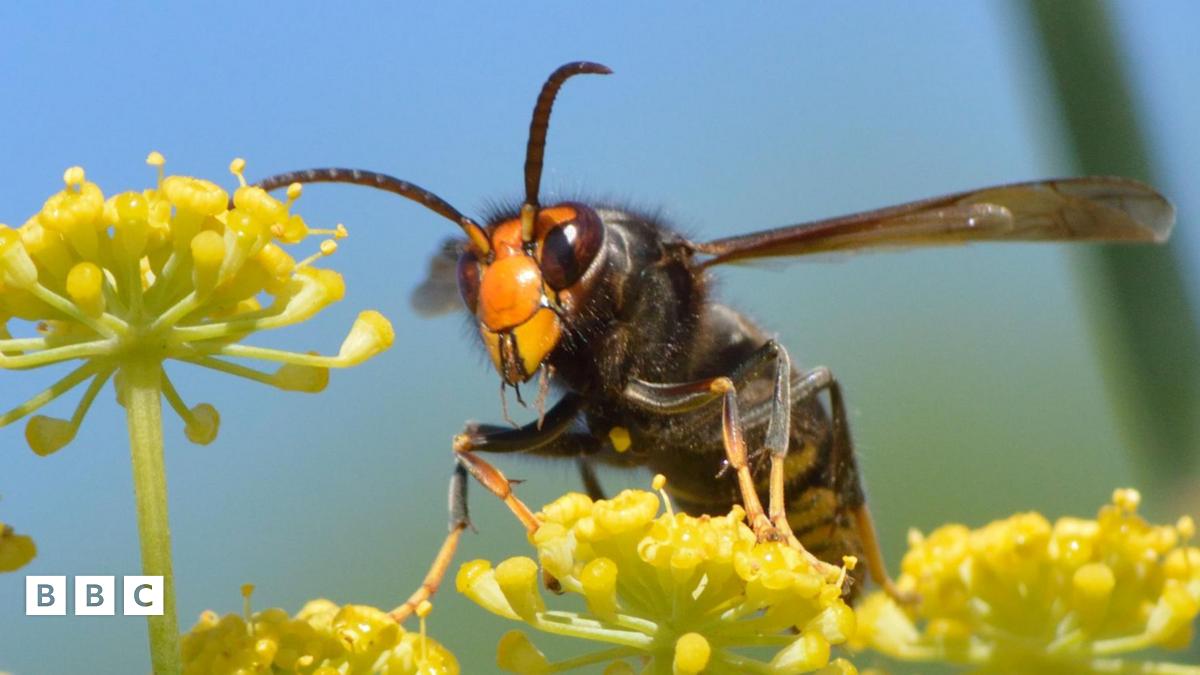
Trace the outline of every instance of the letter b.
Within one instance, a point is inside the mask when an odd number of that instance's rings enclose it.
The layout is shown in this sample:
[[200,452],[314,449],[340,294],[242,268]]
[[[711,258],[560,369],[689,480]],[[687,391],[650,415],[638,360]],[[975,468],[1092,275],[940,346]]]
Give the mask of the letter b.
[[63,616],[67,614],[66,576],[26,576],[26,616]]
[[116,601],[115,594],[115,576],[84,576],[75,576],[74,611],[77,616],[113,616],[115,612]]

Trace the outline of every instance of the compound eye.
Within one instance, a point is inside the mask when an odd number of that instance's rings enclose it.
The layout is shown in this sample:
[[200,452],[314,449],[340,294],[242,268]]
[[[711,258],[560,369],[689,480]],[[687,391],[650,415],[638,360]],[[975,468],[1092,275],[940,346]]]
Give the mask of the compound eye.
[[583,205],[571,204],[575,211],[575,218],[554,227],[547,232],[542,241],[540,266],[545,280],[550,287],[558,292],[575,284],[584,274],[595,258],[601,246],[603,232],[601,222],[593,209]]
[[474,254],[470,251],[465,251],[460,255],[457,265],[457,279],[460,294],[466,306],[471,312],[475,314],[478,301],[480,285],[480,273],[479,264]]

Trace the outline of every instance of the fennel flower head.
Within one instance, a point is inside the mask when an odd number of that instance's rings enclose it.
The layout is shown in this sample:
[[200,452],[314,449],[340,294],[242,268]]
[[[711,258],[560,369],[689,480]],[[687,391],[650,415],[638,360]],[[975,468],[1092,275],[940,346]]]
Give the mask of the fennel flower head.
[[[548,584],[583,599],[583,611],[549,610],[540,589],[539,563],[528,557],[513,557],[493,567],[483,559],[464,564],[456,576],[457,589],[491,612],[548,633],[594,641],[604,648],[552,664],[522,631],[511,631],[499,641],[497,664],[506,671],[521,673],[559,672],[589,665],[606,664],[605,674],[642,672],[649,673],[855,673],[853,666],[841,659],[830,662],[831,646],[845,642],[855,629],[854,612],[843,602],[841,581],[828,579],[793,549],[779,542],[758,543],[739,506],[723,517],[695,517],[674,513],[664,493],[662,514],[658,494],[628,489],[610,500],[593,501],[583,494],[570,493],[548,505],[537,515],[542,525],[529,536]],[[654,479],[659,492],[664,482],[660,475]]]
[[1182,649],[1191,641],[1200,604],[1200,549],[1186,545],[1196,529],[1191,518],[1183,517],[1174,525],[1151,525],[1136,513],[1140,495],[1135,490],[1116,490],[1111,504],[1103,506],[1094,520],[1063,517],[1052,524],[1039,513],[1023,513],[973,531],[961,525],[942,526],[925,537],[913,531],[898,584],[922,598],[917,606],[902,608],[880,592],[865,599],[857,609],[859,629],[854,642],[900,659],[950,662],[978,666],[981,672],[1061,673],[1120,672],[1200,673],[1200,667],[1121,660],[1122,655],[1149,648]]
[[291,673],[307,675],[458,675],[460,668],[454,655],[426,634],[425,621],[432,607],[427,601],[416,611],[421,621],[420,633],[407,632],[383,610],[363,605],[339,606],[328,600],[311,600],[293,617],[282,609],[272,608],[252,614],[249,610],[249,596],[254,587],[248,585],[242,589],[246,602],[245,616],[231,614],[221,617],[210,611],[204,612],[197,623],[182,641],[183,675],[249,675],[259,673]]
[[[300,193],[300,185],[291,185],[285,203],[244,182],[242,159],[230,165],[240,184],[232,196],[210,181],[184,176],[163,176],[163,156],[152,152],[147,162],[159,170],[155,188],[106,196],[75,166],[64,173],[65,189],[49,198],[41,210],[17,229],[0,225],[0,369],[32,369],[72,360],[82,363],[44,391],[0,416],[0,426],[16,421],[77,386],[89,383],[71,418],[30,417],[26,430],[27,442],[38,455],[53,453],[71,441],[95,396],[110,377],[116,376],[120,401],[122,370],[133,364],[161,371],[163,395],[184,421],[187,438],[201,444],[213,441],[220,416],[210,404],[186,405],[161,366],[168,358],[258,381],[286,390],[316,392],[326,386],[329,368],[355,365],[389,347],[395,337],[391,325],[377,312],[362,312],[336,356],[296,353],[239,344],[252,333],[301,323],[344,296],[344,282],[338,273],[312,265],[318,259],[335,251],[346,230],[312,230],[290,208]],[[284,249],[314,234],[330,234],[312,257],[298,262]],[[252,368],[229,359],[260,359],[280,365],[269,372]],[[8,326],[15,319],[33,324],[29,335],[14,338]]]

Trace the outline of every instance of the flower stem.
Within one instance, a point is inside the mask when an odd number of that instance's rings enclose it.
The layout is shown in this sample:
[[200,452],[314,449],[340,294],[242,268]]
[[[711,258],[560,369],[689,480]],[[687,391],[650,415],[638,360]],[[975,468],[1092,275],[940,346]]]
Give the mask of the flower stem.
[[154,360],[130,362],[123,370],[122,395],[127,414],[142,560],[143,574],[163,577],[163,615],[148,617],[148,630],[154,675],[178,675],[181,671],[178,626],[176,613],[169,526],[166,478],[163,454],[161,364]]

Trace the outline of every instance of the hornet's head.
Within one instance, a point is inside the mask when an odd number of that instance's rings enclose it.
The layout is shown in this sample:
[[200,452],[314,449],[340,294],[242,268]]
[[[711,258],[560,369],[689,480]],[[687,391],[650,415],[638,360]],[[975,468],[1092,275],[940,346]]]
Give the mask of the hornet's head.
[[458,262],[457,275],[461,295],[478,322],[480,333],[505,384],[516,385],[532,378],[558,344],[591,283],[587,271],[594,268],[604,241],[603,224],[593,208],[569,202],[542,209],[538,200],[547,131],[554,100],[564,81],[578,74],[611,74],[609,67],[581,60],[557,68],[543,84],[531,118],[524,169],[525,197],[519,216],[483,227],[437,195],[410,182],[381,173],[354,169],[329,168],[279,174],[258,183],[268,190],[295,183],[330,182],[359,184],[391,192],[412,200],[458,225],[466,236],[466,247]]
[[537,210],[528,240],[522,233],[526,230],[522,217],[503,221],[491,228],[488,236],[489,252],[482,256],[474,245],[464,251],[459,259],[457,275],[460,293],[466,305],[476,318],[479,330],[494,365],[506,384],[515,385],[531,379],[559,343],[566,323],[587,289],[588,272],[596,261],[603,244],[603,224],[595,211],[586,205],[569,202]]

